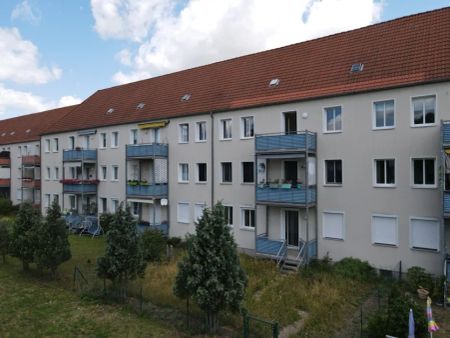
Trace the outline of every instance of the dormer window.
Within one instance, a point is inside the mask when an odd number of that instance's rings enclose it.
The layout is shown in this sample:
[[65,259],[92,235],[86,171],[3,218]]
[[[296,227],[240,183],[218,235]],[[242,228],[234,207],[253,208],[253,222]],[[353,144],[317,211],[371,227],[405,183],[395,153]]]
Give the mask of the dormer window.
[[355,73],[362,72],[364,68],[364,64],[362,63],[354,63],[356,64],[352,64],[350,72],[353,73]]

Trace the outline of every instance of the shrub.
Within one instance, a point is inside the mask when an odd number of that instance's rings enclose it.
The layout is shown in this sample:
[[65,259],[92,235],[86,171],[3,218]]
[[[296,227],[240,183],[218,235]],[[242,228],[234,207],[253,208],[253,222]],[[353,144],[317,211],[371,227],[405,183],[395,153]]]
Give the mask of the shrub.
[[433,282],[432,278],[430,274],[426,273],[425,269],[422,268],[417,266],[415,266],[408,269],[407,274],[407,281],[408,285],[411,290],[411,291],[416,292],[417,289],[421,287],[426,289],[431,292],[432,292],[433,286]]
[[369,281],[375,279],[376,275],[375,270],[371,267],[367,261],[362,261],[356,258],[348,257],[343,259],[335,264],[334,269],[335,273],[340,276],[345,278],[354,279],[360,281]]
[[10,242],[10,232],[9,227],[6,221],[2,220],[0,220],[0,254],[3,258],[3,263],[7,262],[6,261],[6,254],[8,253]]
[[114,215],[110,213],[104,213],[102,214],[101,214],[99,219],[100,225],[102,228],[105,234],[107,233],[113,220],[113,217]]
[[0,215],[6,215],[10,214],[13,210],[13,208],[11,200],[8,198],[0,198]]
[[144,259],[149,262],[160,261],[164,253],[166,246],[166,240],[163,234],[160,230],[154,229],[149,229],[144,232],[141,236],[141,242],[143,253]]
[[180,247],[182,244],[182,239],[179,237],[171,237],[167,239],[167,244],[173,246],[175,248]]

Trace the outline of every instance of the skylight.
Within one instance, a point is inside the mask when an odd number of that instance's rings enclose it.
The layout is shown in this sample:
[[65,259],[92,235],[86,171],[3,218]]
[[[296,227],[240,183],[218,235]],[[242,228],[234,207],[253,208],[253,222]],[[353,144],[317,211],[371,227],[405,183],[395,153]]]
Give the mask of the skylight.
[[113,113],[114,109],[115,108],[109,108],[106,113],[109,114]]
[[277,87],[280,83],[280,79],[276,78],[272,79],[269,83],[269,87]]
[[6,133],[4,131],[1,135],[2,137],[6,135]]
[[28,133],[32,130],[30,129],[28,129],[27,128],[26,133]]
[[364,64],[360,63],[355,63],[357,64],[352,64],[350,72],[353,73],[362,72],[364,67]]
[[139,103],[136,107],[136,109],[143,109],[145,105],[145,103]]
[[182,102],[187,101],[191,98],[191,94],[186,94],[182,96],[181,99]]
[[13,131],[9,134],[12,135],[16,134],[15,133],[15,131]]

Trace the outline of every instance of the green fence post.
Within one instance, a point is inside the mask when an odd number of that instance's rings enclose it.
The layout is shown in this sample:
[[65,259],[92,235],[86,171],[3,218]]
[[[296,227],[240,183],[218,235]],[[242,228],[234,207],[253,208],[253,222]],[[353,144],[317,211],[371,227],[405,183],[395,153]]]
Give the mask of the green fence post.
[[276,321],[273,325],[273,338],[278,338],[279,336],[279,323],[277,322]]

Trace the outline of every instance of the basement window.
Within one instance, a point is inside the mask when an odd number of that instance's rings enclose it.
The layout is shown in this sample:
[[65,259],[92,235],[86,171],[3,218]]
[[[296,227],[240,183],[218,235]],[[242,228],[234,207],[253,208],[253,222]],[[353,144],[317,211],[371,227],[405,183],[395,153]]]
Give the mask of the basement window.
[[180,100],[183,102],[190,100],[191,96],[191,94],[186,94],[182,96]]
[[274,88],[272,87],[277,87],[280,83],[280,79],[276,78],[272,79],[269,83],[269,87]]
[[360,63],[354,63],[356,64],[352,64],[350,72],[353,73],[362,72],[364,68],[364,64]]
[[139,103],[136,107],[136,109],[143,109],[145,105],[145,103]]

